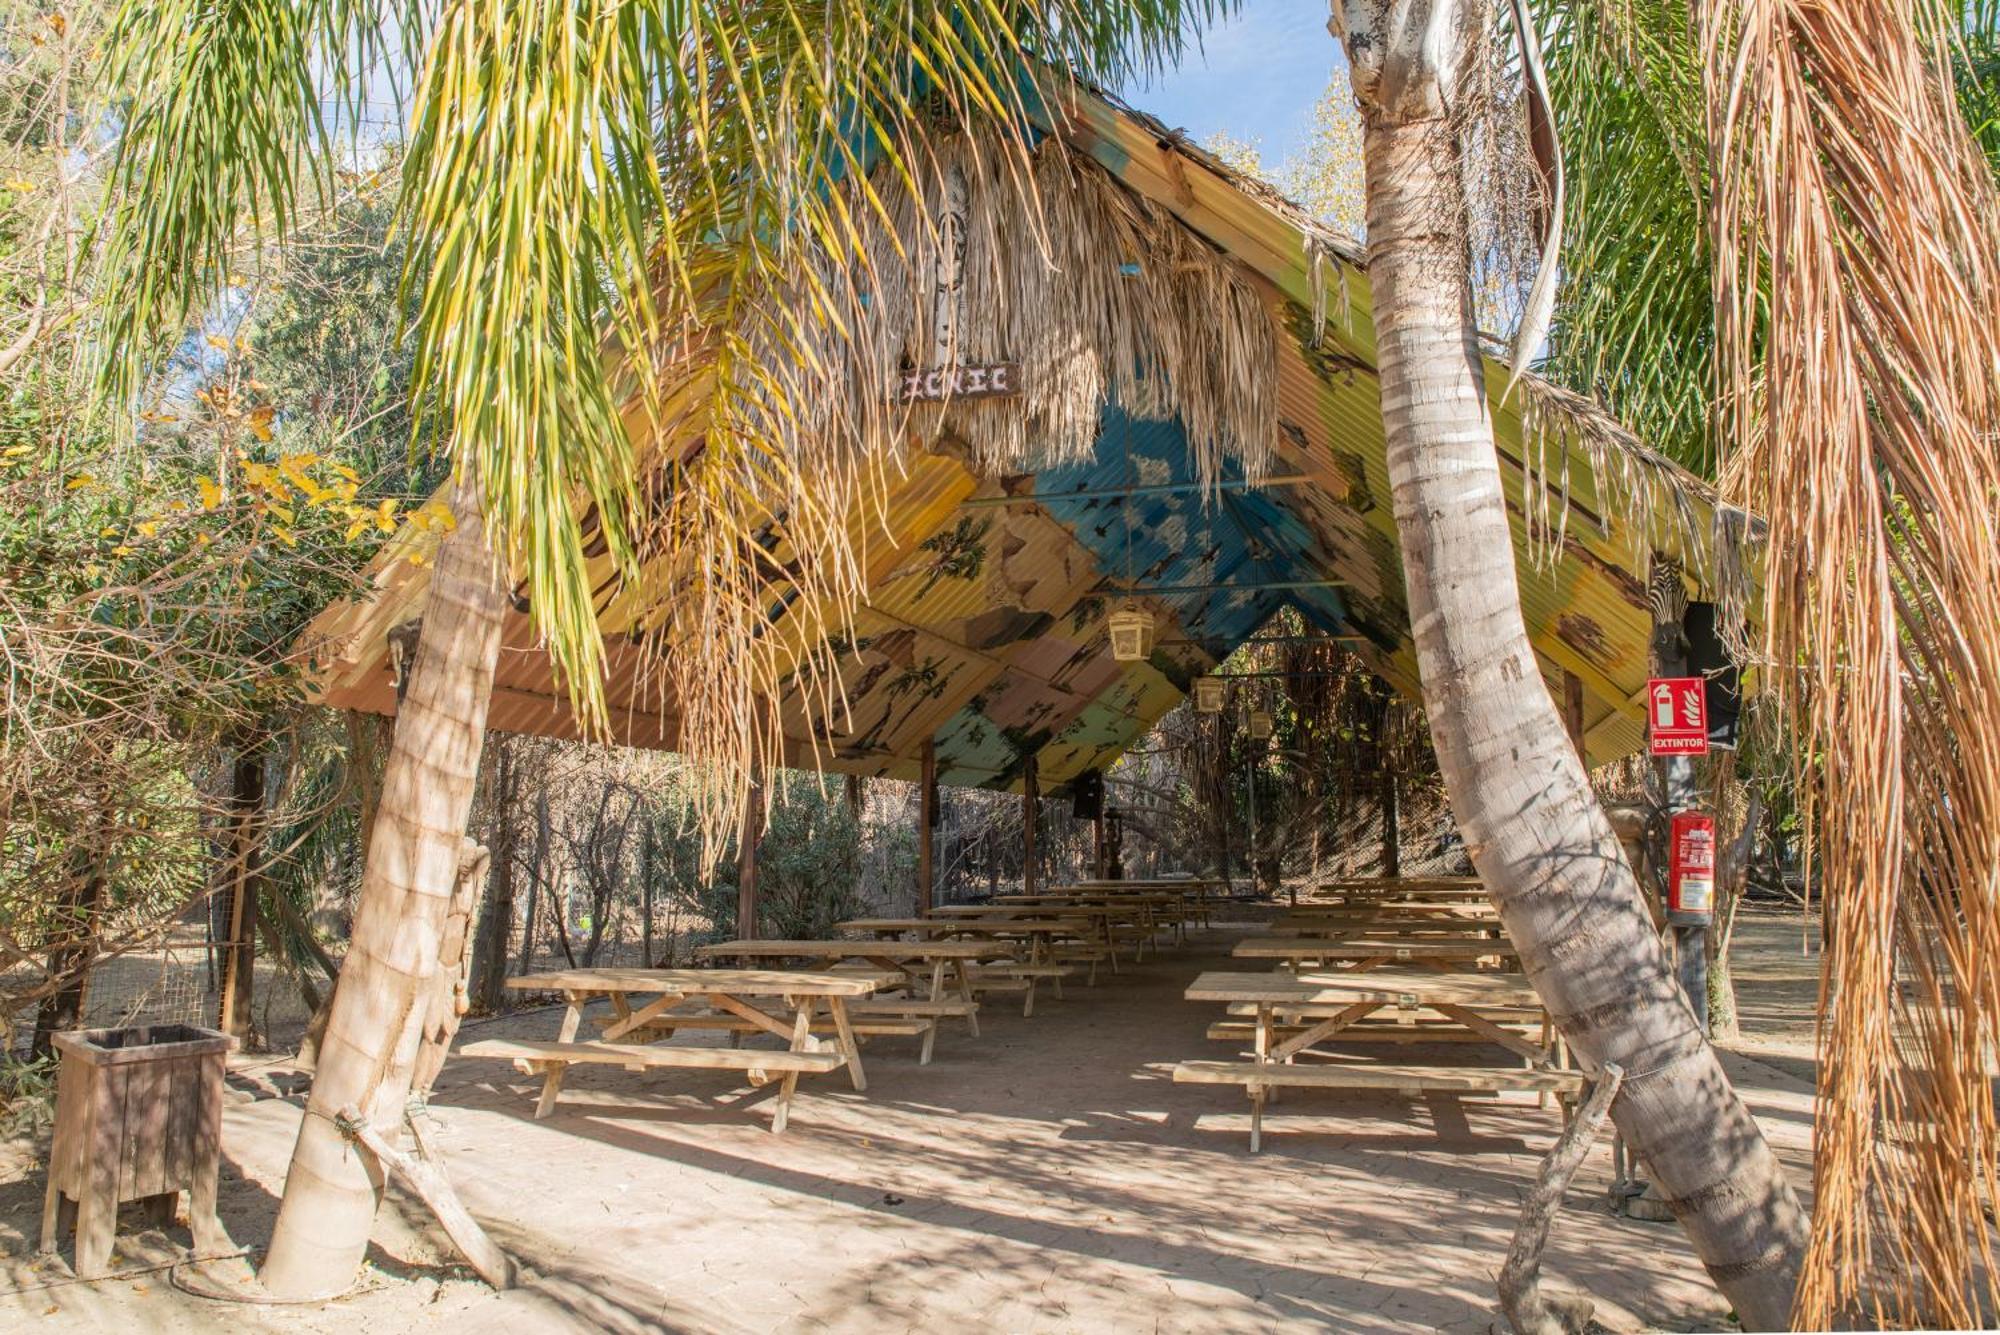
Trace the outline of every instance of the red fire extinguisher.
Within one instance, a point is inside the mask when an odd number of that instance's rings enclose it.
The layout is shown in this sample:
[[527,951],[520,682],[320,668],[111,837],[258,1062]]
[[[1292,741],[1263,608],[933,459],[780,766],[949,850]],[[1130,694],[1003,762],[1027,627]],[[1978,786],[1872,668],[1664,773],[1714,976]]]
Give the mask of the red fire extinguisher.
[[1685,811],[1673,814],[1670,824],[1670,856],[1668,886],[1668,909],[1671,920],[1706,922],[1713,914],[1716,831],[1714,816],[1699,812]]

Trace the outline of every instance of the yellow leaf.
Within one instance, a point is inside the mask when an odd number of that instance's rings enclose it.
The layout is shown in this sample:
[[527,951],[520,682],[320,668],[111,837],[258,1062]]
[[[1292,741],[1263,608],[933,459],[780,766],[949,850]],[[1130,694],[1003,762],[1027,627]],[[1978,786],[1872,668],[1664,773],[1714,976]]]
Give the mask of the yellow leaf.
[[17,457],[28,454],[33,447],[26,445],[14,445],[3,452],[6,457]]
[[99,537],[104,538],[109,538],[117,536],[118,531],[115,526],[105,526],[100,531]]
[[196,540],[198,545],[204,547],[210,545],[213,541],[212,535],[204,532],[196,534]]
[[122,544],[111,549],[114,556],[124,557],[131,555],[133,550],[131,547]]
[[288,547],[297,547],[297,538],[291,530],[282,525],[272,524],[271,531]]
[[229,347],[229,340],[217,335],[211,334],[206,336],[205,340],[208,346],[215,349],[227,351]]
[[219,505],[222,493],[218,483],[209,477],[202,477],[197,480],[203,510],[213,511]]
[[102,567],[94,563],[90,563],[83,566],[83,573],[89,578],[95,578],[100,575],[102,571]]
[[73,492],[89,485],[95,481],[94,475],[88,472],[82,472],[70,478],[65,485],[65,490]]
[[37,189],[35,183],[24,178],[18,177],[12,177],[5,182],[6,188],[23,194],[32,193]]
[[345,533],[345,540],[352,543],[361,533],[369,527],[370,520],[365,517],[350,524]]
[[58,36],[66,34],[67,19],[61,12],[53,12],[44,17],[46,21]]
[[151,521],[137,523],[136,529],[143,536],[150,538],[156,535],[158,528],[157,522]]
[[296,515],[292,509],[284,505],[272,504],[269,508],[270,512],[288,524],[296,522]]
[[335,463],[330,465],[331,470],[340,477],[350,482],[358,485],[360,479],[357,473],[350,467],[343,464]]
[[374,523],[381,531],[387,533],[393,532],[395,527],[394,518],[398,503],[392,498],[383,498],[375,513]]

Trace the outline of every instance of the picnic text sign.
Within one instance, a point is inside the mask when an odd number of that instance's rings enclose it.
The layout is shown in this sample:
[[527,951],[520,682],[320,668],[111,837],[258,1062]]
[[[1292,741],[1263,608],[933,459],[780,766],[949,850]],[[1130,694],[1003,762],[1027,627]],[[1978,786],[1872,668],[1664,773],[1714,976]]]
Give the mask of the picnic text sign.
[[1655,756],[1690,756],[1707,754],[1708,736],[1704,680],[1698,677],[1651,678],[1647,691],[1650,753]]
[[940,402],[948,400],[1011,397],[1020,394],[1020,367],[1013,363],[999,363],[914,369],[903,374],[899,397],[901,402]]

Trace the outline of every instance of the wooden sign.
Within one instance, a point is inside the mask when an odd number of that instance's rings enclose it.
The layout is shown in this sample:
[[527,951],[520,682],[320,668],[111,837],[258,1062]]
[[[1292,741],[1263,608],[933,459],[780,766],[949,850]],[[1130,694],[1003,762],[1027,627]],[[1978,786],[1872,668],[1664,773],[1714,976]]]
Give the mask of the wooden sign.
[[1647,693],[1650,749],[1653,756],[1690,756],[1707,754],[1708,736],[1703,679],[1699,677],[1651,678]]
[[899,397],[901,402],[941,402],[946,400],[1012,397],[1020,393],[1020,369],[1017,364],[1001,363],[912,370],[903,375]]

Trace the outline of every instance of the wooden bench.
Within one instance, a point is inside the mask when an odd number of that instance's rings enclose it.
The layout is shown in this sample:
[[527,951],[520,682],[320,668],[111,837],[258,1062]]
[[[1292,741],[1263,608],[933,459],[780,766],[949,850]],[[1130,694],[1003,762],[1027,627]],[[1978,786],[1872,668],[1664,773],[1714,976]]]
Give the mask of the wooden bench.
[[[534,1114],[537,1120],[549,1115],[557,1101],[568,1066],[575,1064],[619,1065],[632,1072],[664,1067],[744,1071],[755,1088],[777,1077],[829,1073],[847,1064],[845,1056],[837,1051],[764,1050],[504,1039],[484,1039],[459,1049],[462,1056],[513,1060],[524,1073],[545,1075],[544,1087]],[[787,1117],[792,1086],[788,1081],[776,1110],[773,1131],[782,1131]]]
[[969,984],[973,991],[1022,991],[1024,995],[1023,1018],[1032,1016],[1037,984],[1040,979],[1049,979],[1057,999],[1062,999],[1062,980],[1075,974],[1075,967],[1063,964],[1001,963],[982,965],[970,974]]
[[1411,1094],[1495,1094],[1506,1091],[1554,1094],[1565,1100],[1565,1108],[1584,1086],[1583,1072],[1537,1068],[1484,1068],[1343,1064],[1296,1064],[1244,1062],[1188,1061],[1175,1065],[1174,1083],[1245,1086],[1252,1101],[1251,1153],[1259,1152],[1265,1095],[1274,1087],[1290,1087],[1379,1090]]
[[[1491,1042],[1487,1038],[1454,1025],[1421,1021],[1411,1025],[1358,1023],[1342,1029],[1337,1040],[1342,1043],[1446,1044],[1485,1044]],[[1209,1040],[1255,1045],[1257,1027],[1254,1021],[1229,1020],[1211,1023],[1205,1034]],[[1272,1027],[1271,1036],[1275,1039],[1287,1039],[1306,1032],[1311,1026],[1310,1020],[1295,1023],[1279,1022]]]
[[[976,1015],[979,1003],[953,999],[879,997],[847,1002],[851,1033],[863,1037],[921,1037],[920,1065],[928,1065],[933,1056],[938,1021],[943,1018],[966,1018]],[[770,1027],[738,1014],[717,1012],[669,1012],[641,1032],[648,1039],[667,1037],[677,1028],[728,1032],[734,1034],[764,1032]],[[815,1018],[809,1027],[814,1034],[838,1033],[838,1024],[830,1017]],[[618,1021],[614,1016],[597,1020],[600,1028],[609,1028]]]

